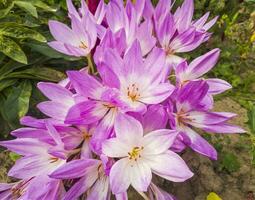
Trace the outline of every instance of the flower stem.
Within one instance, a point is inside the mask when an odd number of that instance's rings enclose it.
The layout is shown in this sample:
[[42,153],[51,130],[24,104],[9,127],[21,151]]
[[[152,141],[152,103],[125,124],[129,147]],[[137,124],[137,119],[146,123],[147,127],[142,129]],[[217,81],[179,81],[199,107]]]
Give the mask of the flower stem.
[[94,64],[93,63],[91,54],[88,54],[87,59],[88,63],[89,73],[94,74],[95,74]]
[[143,192],[138,192],[144,199],[145,200],[149,200],[149,197]]

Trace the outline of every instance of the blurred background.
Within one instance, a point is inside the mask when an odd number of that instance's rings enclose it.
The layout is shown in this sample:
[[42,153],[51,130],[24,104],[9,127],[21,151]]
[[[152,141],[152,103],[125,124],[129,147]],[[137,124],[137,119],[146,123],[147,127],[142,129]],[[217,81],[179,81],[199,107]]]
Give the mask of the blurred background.
[[[233,89],[216,97],[215,106],[215,111],[225,111],[238,113],[238,117],[232,122],[247,129],[247,134],[237,135],[218,135],[207,133],[201,133],[217,148],[219,155],[219,160],[213,162],[188,150],[183,153],[183,157],[196,174],[192,179],[184,183],[174,184],[157,180],[162,187],[175,195],[181,200],[205,200],[210,192],[214,192],[224,200],[253,200],[255,193],[255,0],[195,0],[195,12],[194,19],[202,16],[205,12],[210,11],[210,17],[219,16],[218,22],[211,30],[213,34],[210,40],[192,53],[184,55],[189,61],[198,56],[216,47],[221,48],[221,58],[217,65],[207,76],[221,78],[232,84]],[[65,77],[64,70],[69,69],[79,69],[84,66],[84,60],[66,56],[49,48],[45,42],[52,40],[47,25],[49,19],[54,19],[68,23],[65,0],[0,0],[0,141],[10,137],[8,132],[19,127],[19,119],[26,114],[41,117],[35,105],[40,101],[45,100],[43,96],[36,88],[36,82],[41,81],[47,81],[58,82]],[[14,154],[0,149],[0,182],[10,181],[6,175],[9,167],[18,157]],[[130,199],[139,199],[136,195],[131,193]],[[177,0],[175,6],[180,5],[181,0]],[[74,1],[78,6],[80,1]],[[218,200],[212,197],[208,200]],[[151,1],[156,4],[156,0]]]

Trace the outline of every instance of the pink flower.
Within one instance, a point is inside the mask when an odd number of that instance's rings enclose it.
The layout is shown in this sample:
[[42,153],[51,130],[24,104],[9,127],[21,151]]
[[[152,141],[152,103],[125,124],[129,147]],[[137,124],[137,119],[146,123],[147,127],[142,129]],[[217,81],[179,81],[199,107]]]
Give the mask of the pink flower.
[[147,191],[152,179],[152,172],[168,180],[179,182],[185,181],[185,180],[190,178],[193,174],[186,165],[184,161],[175,153],[169,150],[177,135],[175,131],[164,129],[153,131],[143,136],[143,129],[140,123],[132,117],[121,114],[117,116],[115,127],[116,137],[105,141],[102,148],[103,153],[109,157],[114,158],[120,158],[112,167],[110,171],[110,183],[113,193],[116,194],[124,192],[128,189],[129,185],[132,185],[138,192]]

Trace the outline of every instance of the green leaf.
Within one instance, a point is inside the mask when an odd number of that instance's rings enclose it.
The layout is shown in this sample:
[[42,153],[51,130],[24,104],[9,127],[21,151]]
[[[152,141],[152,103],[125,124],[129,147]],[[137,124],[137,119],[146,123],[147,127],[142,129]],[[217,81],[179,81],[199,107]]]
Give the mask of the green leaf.
[[64,79],[65,77],[65,76],[62,72],[55,70],[51,68],[43,67],[34,67],[21,71],[17,72],[13,72],[7,75],[6,78],[22,78],[27,79],[44,80],[56,82],[60,82],[59,81]]
[[14,85],[17,81],[16,79],[7,79],[5,80],[1,80],[0,83],[0,91],[1,91],[10,86]]
[[2,115],[6,121],[8,121],[11,127],[16,127],[15,125],[19,124],[19,119],[24,116],[27,112],[29,107],[29,100],[31,95],[32,89],[31,83],[28,81],[24,81],[17,87],[13,87],[10,91],[6,99],[2,108]]
[[14,4],[12,1],[11,4],[6,7],[7,8],[1,9],[0,10],[0,19],[5,17],[10,11],[13,7],[14,5]]
[[252,133],[255,134],[255,105],[252,105],[252,106],[248,113],[248,120],[249,118],[248,123],[248,124]]
[[233,153],[226,152],[224,153],[223,151],[223,157],[221,161],[221,167],[226,170],[230,173],[238,171],[240,168],[240,164],[237,158]]
[[57,10],[58,9],[49,6],[45,3],[40,0],[29,0],[29,2],[30,2],[35,6],[42,9],[43,10],[50,12],[56,12]]
[[7,22],[3,23],[0,23],[0,34],[3,35],[15,38],[22,39],[27,39],[27,38],[36,40],[40,42],[45,42],[47,41],[45,37],[36,31],[30,28],[25,27],[19,24],[11,22]]
[[0,52],[4,53],[7,56],[18,62],[22,63],[27,64],[27,58],[25,54],[20,47],[16,42],[9,38],[4,36],[0,36]]
[[29,2],[23,1],[14,1],[14,4],[18,6],[19,7],[33,16],[37,18],[38,18],[38,14],[35,6],[33,6],[33,4]]
[[10,159],[15,162],[17,160],[22,157],[20,155],[13,152],[10,152],[9,155]]

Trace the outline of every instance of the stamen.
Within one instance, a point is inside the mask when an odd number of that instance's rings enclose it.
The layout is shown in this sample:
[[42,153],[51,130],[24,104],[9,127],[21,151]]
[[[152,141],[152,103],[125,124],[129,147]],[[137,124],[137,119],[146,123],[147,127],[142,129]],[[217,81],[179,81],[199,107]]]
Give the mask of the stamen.
[[53,157],[51,158],[50,159],[50,163],[54,163],[58,161],[59,159],[60,158]]
[[144,149],[143,145],[142,147],[134,147],[129,153],[128,151],[128,156],[130,160],[135,160],[136,162],[138,158],[141,158],[140,152]]
[[81,41],[80,46],[79,44],[79,48],[86,49],[87,47],[85,43],[86,42]]
[[127,87],[127,96],[133,101],[137,101],[140,97],[141,96],[139,92],[139,89],[136,84],[133,83],[131,86]]

